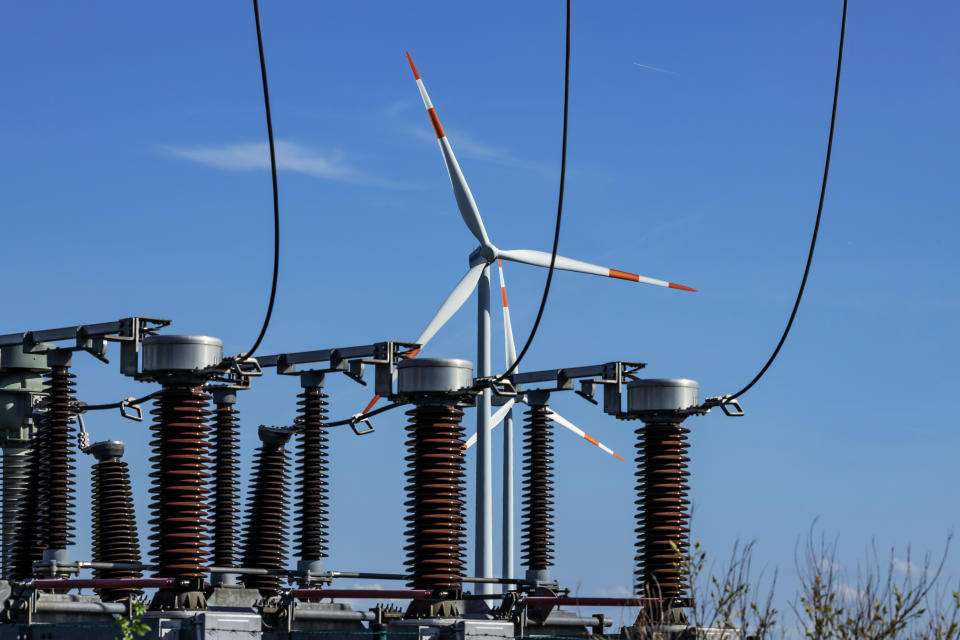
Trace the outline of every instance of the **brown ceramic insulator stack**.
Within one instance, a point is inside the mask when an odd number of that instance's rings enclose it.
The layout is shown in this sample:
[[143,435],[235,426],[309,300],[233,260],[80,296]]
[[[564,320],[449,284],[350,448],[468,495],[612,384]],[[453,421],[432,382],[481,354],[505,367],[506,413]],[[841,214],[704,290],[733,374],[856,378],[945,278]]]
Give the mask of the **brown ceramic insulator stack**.
[[[243,560],[243,567],[277,570],[284,568],[287,548],[286,527],[286,515],[288,499],[287,451],[285,446],[291,435],[291,430],[261,427],[259,433],[262,443],[255,456],[255,466],[250,496],[246,512],[245,545]],[[258,589],[263,596],[275,595],[279,590],[281,577],[277,575],[242,575],[245,587]]]
[[532,405],[526,413],[524,446],[525,456],[523,480],[523,529],[522,553],[525,568],[529,570],[547,570],[553,563],[553,451],[549,409],[543,405]]
[[689,594],[687,580],[680,566],[680,559],[686,557],[689,549],[689,515],[687,455],[689,429],[675,423],[651,422],[637,429],[637,495],[636,562],[634,576],[635,585],[645,597],[658,597],[677,602],[685,601]]
[[45,494],[46,508],[45,529],[47,549],[65,549],[72,543],[74,536],[74,524],[73,515],[75,487],[75,449],[77,440],[74,427],[76,399],[73,395],[74,377],[66,366],[53,366],[45,375],[45,391],[48,395],[44,401],[44,451],[41,460],[41,492]]
[[13,539],[8,572],[8,577],[14,580],[23,580],[33,577],[33,562],[42,560],[43,551],[46,547],[46,499],[45,492],[41,490],[42,462],[45,452],[46,429],[45,420],[39,419],[37,429],[32,439],[28,457],[27,481],[18,517],[19,525]]
[[214,529],[213,554],[213,565],[220,567],[237,567],[240,542],[240,515],[239,470],[238,455],[239,451],[237,413],[232,403],[218,403],[215,408],[213,426],[214,484],[212,493]]
[[296,547],[300,562],[311,562],[328,557],[328,486],[329,460],[327,432],[324,428],[327,417],[327,397],[319,387],[307,387],[299,396],[299,414],[296,420],[299,437],[297,448],[297,459],[298,465],[297,482],[298,500],[296,512],[297,541]]
[[[20,516],[20,512],[26,503],[24,501],[30,490],[30,469],[31,451],[28,442],[24,442],[27,446],[22,448],[10,446],[4,448],[2,454],[2,490],[0,494],[3,500],[2,515],[3,528],[2,545],[2,578],[11,578],[16,555],[15,550],[16,538],[22,530]],[[32,527],[36,525],[29,523],[25,526]]]
[[408,510],[406,535],[408,543],[406,547],[409,586],[418,589],[460,589],[464,566],[464,471],[462,411],[452,406],[438,405],[422,405],[406,413],[411,416],[406,444],[408,450],[407,493],[409,499],[404,503]]
[[[92,470],[92,522],[93,561],[99,562],[139,564],[141,560],[128,465],[118,457],[122,449],[111,451],[104,448],[98,451],[96,446],[119,444],[121,448],[123,443],[99,443],[93,447],[98,460]],[[95,569],[93,578],[138,578],[142,576],[141,571],[134,569]],[[102,600],[113,602],[141,594],[138,588],[98,590]]]
[[201,579],[205,576],[209,537],[206,500],[209,495],[209,471],[207,409],[209,396],[198,385],[164,385],[151,412],[156,417],[151,429],[155,435],[151,443],[154,454],[151,460],[154,470],[150,475],[153,480],[151,509],[153,516],[150,524],[153,531],[151,555],[157,567],[156,577],[191,579]]

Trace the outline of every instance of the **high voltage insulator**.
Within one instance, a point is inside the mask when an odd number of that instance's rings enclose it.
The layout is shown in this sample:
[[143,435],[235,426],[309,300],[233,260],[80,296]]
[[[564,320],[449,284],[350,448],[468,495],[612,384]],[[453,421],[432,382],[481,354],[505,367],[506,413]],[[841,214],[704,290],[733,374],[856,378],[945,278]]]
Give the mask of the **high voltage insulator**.
[[304,377],[304,391],[298,396],[300,400],[296,426],[298,434],[297,455],[297,485],[296,528],[297,534],[296,547],[301,571],[316,571],[321,569],[318,561],[328,556],[328,518],[329,512],[328,491],[329,457],[327,431],[324,427],[327,417],[327,396],[322,391],[322,377],[318,381],[314,376]]
[[417,589],[459,589],[464,567],[463,549],[464,545],[464,471],[462,411],[454,406],[427,404],[406,412],[410,417],[407,442],[408,482],[406,488],[408,499],[405,503],[409,515],[405,519],[408,523],[406,534],[408,544],[405,548],[410,579],[408,585]]
[[664,423],[649,423],[637,429],[637,526],[635,581],[646,596],[667,598],[673,600],[685,597],[688,593],[687,579],[681,568],[680,559],[686,558],[689,550],[689,515],[687,455],[689,429],[678,424]]
[[[95,562],[130,564],[139,564],[141,560],[128,466],[121,458],[124,450],[123,442],[117,441],[97,442],[88,450],[97,460],[92,469],[92,526],[93,558]],[[141,594],[139,589],[129,588],[99,589],[100,598],[107,602],[113,602]],[[138,569],[94,569],[94,578],[138,578],[143,575]]]
[[213,426],[214,486],[211,494],[213,506],[214,536],[213,547],[213,565],[220,567],[237,567],[240,541],[240,481],[238,457],[239,445],[237,411],[233,408],[236,401],[236,392],[232,389],[214,388],[213,393],[215,404]]
[[45,450],[46,428],[45,419],[41,418],[27,455],[26,485],[18,518],[20,525],[13,537],[9,576],[15,580],[24,580],[33,576],[33,563],[42,560],[43,551],[46,547],[46,499],[45,492],[41,490],[42,475],[41,468]]
[[222,362],[222,341],[209,336],[164,335],[147,337],[143,342],[142,368],[144,375],[163,384],[152,412],[154,416],[152,448],[153,478],[151,510],[152,544],[150,554],[157,568],[155,577],[178,579],[175,587],[160,588],[151,604],[151,609],[202,609],[206,607],[203,582],[207,571],[209,535],[210,458],[208,440],[208,395],[202,389],[211,369]]
[[[243,562],[244,567],[276,570],[284,569],[287,539],[285,534],[288,496],[287,451],[285,446],[292,434],[292,430],[261,426],[258,433],[262,443],[255,456],[255,465],[248,505],[246,512],[245,543]],[[281,577],[277,575],[243,575],[244,586],[258,589],[263,596],[274,595],[279,589]]]
[[156,577],[189,578],[202,579],[206,573],[209,522],[206,516],[210,459],[207,454],[207,405],[209,397],[199,386],[181,385],[165,385],[158,395],[156,408],[150,412],[157,417],[150,430],[154,432],[152,463],[155,471],[150,476],[156,480],[150,492],[153,496],[151,507],[154,518],[149,522],[155,533],[149,538],[155,543],[150,553],[158,567]]
[[525,455],[523,481],[523,540],[522,549],[524,564],[528,571],[547,571],[553,562],[553,450],[551,434],[550,411],[546,404],[532,404],[526,414],[524,447]]
[[2,552],[3,564],[3,578],[10,578],[13,571],[15,556],[15,541],[17,534],[27,528],[32,528],[32,525],[21,523],[20,512],[30,491],[30,462],[31,450],[27,448],[4,447],[3,452],[2,468],[3,474],[3,532],[4,536]]
[[18,535],[23,535],[25,528],[29,529],[28,537],[37,534],[35,520],[21,523],[20,512],[26,504],[25,499],[31,489],[29,480],[31,452],[36,429],[35,408],[44,397],[42,373],[48,370],[46,352],[25,353],[21,345],[0,347],[0,446],[2,450],[2,546],[0,550],[2,554],[2,577],[11,579],[15,560],[15,540]]
[[45,437],[43,455],[41,459],[41,489],[46,506],[45,527],[46,548],[54,550],[66,549],[74,538],[75,450],[76,436],[74,427],[76,407],[76,399],[73,395],[73,376],[68,366],[54,365],[45,376],[45,390],[48,394],[43,404],[44,408]]
[[691,606],[688,574],[683,566],[689,554],[688,446],[688,429],[681,424],[690,408],[697,406],[698,386],[695,381],[683,379],[643,379],[628,383],[628,417],[641,419],[645,424],[636,429],[637,471],[636,551],[634,577],[635,588],[645,597],[662,598],[666,601],[664,611],[680,606]]

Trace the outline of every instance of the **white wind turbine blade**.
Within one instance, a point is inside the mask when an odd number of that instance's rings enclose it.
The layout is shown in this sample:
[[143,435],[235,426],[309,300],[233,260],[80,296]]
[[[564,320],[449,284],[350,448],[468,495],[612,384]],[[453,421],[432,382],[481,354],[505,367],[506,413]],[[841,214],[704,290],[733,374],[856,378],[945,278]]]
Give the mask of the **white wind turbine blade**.
[[[472,267],[459,282],[440,307],[425,329],[415,341],[420,347],[407,354],[407,358],[414,358],[426,344],[439,330],[459,309],[473,292],[482,274],[485,264],[481,263]],[[375,395],[361,413],[366,415],[380,399],[380,395]]]
[[[643,283],[688,291],[697,291],[695,289],[682,285],[601,266],[557,255],[554,268],[565,270]],[[503,259],[521,263],[549,268],[551,259],[551,253],[534,250],[500,250],[497,255]]]
[[502,261],[498,260],[498,266],[501,289],[504,327],[504,337],[506,364],[507,368],[511,367],[516,360],[516,349],[506,292]]
[[425,329],[415,341],[422,348],[456,312],[470,296],[478,283],[486,264],[481,262],[470,269],[463,277],[440,307]]
[[[491,430],[500,424],[514,405],[516,401],[514,398],[511,398],[494,413],[491,418]],[[467,440],[462,447],[462,451],[464,452],[473,445],[476,444],[478,436],[475,431]]]
[[430,120],[436,134],[441,151],[443,155],[461,216],[472,233],[482,245],[489,245],[490,243],[476,204],[465,178],[456,159],[449,141],[446,137],[427,92],[408,51],[407,57]]
[[550,419],[560,425],[564,427],[600,448],[600,449],[626,463],[626,460],[605,445],[601,443],[577,427],[572,423],[564,418],[554,411],[550,410]]

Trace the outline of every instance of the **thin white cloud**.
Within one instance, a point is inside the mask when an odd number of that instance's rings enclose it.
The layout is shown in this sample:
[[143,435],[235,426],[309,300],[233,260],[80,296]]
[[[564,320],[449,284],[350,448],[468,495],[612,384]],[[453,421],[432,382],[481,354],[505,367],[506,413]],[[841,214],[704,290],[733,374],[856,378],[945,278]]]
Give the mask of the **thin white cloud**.
[[837,587],[837,591],[842,598],[848,600],[858,600],[863,598],[864,594],[858,589],[850,585],[841,582]]
[[662,73],[673,75],[680,75],[673,71],[657,67],[634,62],[633,64],[641,68]]
[[[509,150],[488,145],[461,131],[446,129],[447,135],[455,154],[462,157],[468,157],[498,165],[533,171],[549,175],[553,174],[555,170],[540,164],[527,161],[517,157]],[[409,127],[408,132],[415,137],[435,144],[436,138],[431,129],[420,127]]]
[[[326,180],[370,186],[377,186],[403,189],[402,185],[368,176],[347,162],[342,152],[327,153],[305,147],[289,141],[280,140],[275,143],[278,170],[294,172]],[[268,142],[258,142],[194,147],[164,146],[164,150],[173,155],[204,165],[226,170],[236,171],[269,169],[270,165]]]
[[932,577],[936,573],[930,567],[926,567],[913,562],[908,559],[904,559],[894,558],[892,561],[893,569],[898,573],[909,579],[926,578]]

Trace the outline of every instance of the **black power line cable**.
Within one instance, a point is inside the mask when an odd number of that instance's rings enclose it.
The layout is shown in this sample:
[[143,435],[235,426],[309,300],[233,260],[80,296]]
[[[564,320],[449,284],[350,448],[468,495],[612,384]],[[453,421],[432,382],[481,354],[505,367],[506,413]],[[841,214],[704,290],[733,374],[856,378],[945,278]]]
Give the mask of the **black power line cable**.
[[280,228],[277,167],[269,95],[258,0],[253,0],[253,7],[255,17],[261,75],[263,90],[270,155],[273,195],[274,223],[274,257],[271,289],[267,311],[259,334],[252,347],[240,357],[241,361],[250,358],[259,347],[265,335],[272,316],[277,288],[280,251]]
[[763,376],[777,357],[790,331],[800,305],[807,281],[811,266],[819,231],[828,179],[834,134],[840,83],[848,0],[844,0],[843,4],[836,73],[832,109],[822,182],[817,213],[808,255],[802,279],[793,308],[786,326],[776,347],[765,364],[752,380],[735,394],[723,397],[727,400],[737,399],[753,387]]
[[110,403],[91,405],[83,404],[79,406],[80,412],[84,412],[104,410],[115,409],[124,406],[131,406],[141,404],[157,396],[161,391],[155,391],[145,396],[135,399],[131,397],[121,401]]
[[497,382],[501,381],[515,370],[527,352],[538,330],[545,308],[555,268],[562,217],[564,194],[568,122],[570,65],[571,35],[571,0],[566,0],[565,69],[561,161],[558,201],[554,237],[550,264],[541,301],[535,321],[528,337],[518,356],[507,370],[497,378]]

